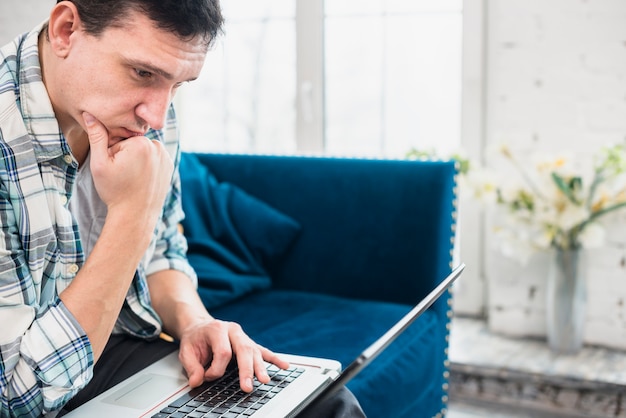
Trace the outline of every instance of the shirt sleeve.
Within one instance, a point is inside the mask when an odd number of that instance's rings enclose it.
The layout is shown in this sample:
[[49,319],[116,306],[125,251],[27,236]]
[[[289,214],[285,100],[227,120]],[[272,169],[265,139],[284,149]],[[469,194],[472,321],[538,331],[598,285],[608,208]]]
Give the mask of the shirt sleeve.
[[93,353],[85,332],[60,300],[56,297],[52,303],[42,306],[41,292],[47,290],[46,285],[54,286],[54,280],[46,281],[45,274],[39,279],[33,277],[20,242],[14,209],[3,192],[0,198],[0,321],[2,328],[0,335],[0,417],[22,416],[27,417],[38,417],[45,413],[59,409],[91,380],[93,369]]

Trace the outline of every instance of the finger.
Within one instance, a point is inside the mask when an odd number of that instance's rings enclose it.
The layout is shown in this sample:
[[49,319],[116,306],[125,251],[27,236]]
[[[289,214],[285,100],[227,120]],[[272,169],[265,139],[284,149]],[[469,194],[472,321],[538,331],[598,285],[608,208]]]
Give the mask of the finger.
[[[251,392],[254,387],[253,373],[254,369],[254,362],[253,353],[242,350],[237,353],[237,363],[239,371],[240,388],[245,392]],[[260,382],[267,383],[267,381],[263,379],[259,378]]]
[[260,361],[263,364],[262,358],[256,344],[244,333],[240,325],[235,323],[229,323],[229,334],[231,345],[236,356],[237,364],[239,371],[240,386],[243,391],[248,392],[253,390],[255,372],[258,371],[257,376],[260,382],[267,383],[269,380],[265,367],[257,368],[255,363]]
[[232,358],[232,351],[230,355],[223,353],[213,357],[209,368],[204,371],[204,378],[207,380],[214,380],[224,375],[225,372]]
[[225,373],[226,369],[232,358],[233,353],[231,347],[227,329],[225,326],[220,329],[220,335],[214,341],[211,346],[212,358],[209,368],[205,371],[204,376],[207,380],[213,380],[219,378]]
[[253,358],[254,363],[253,365],[255,374],[258,380],[262,383],[268,383],[271,379],[267,372],[267,367],[264,361],[260,350],[255,350]]
[[284,359],[279,355],[264,347],[259,346],[261,351],[262,357],[264,361],[271,363],[282,369],[287,369],[290,367],[290,363]]
[[201,385],[204,381],[204,367],[203,365],[193,351],[194,350],[185,349],[181,347],[179,354],[179,360],[187,373],[189,386],[193,388]]
[[91,156],[92,164],[98,162],[100,158],[108,156],[108,133],[105,127],[94,116],[87,112],[83,112],[82,116],[84,121],[89,141],[91,152]]

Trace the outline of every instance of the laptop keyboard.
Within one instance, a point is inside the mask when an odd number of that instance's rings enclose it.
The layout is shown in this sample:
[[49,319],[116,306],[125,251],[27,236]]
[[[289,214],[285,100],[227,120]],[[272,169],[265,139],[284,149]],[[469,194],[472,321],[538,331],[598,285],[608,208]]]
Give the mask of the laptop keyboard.
[[266,368],[271,379],[269,383],[263,384],[255,379],[253,392],[247,393],[241,390],[239,384],[238,369],[234,367],[228,369],[224,376],[214,381],[207,382],[176,399],[158,413],[151,418],[179,418],[188,417],[192,418],[243,417],[250,416],[268,402],[304,372],[303,368],[293,367],[283,370],[271,364]]

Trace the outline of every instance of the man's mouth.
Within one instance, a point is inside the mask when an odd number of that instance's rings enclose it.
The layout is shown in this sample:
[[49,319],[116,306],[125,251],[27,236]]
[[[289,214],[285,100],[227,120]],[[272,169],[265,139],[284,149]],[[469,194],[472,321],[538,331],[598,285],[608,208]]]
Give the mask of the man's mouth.
[[112,146],[120,142],[132,137],[143,136],[145,133],[129,130],[125,128],[119,128],[114,130],[110,131],[109,142],[109,146]]
[[142,136],[145,134],[141,132],[132,131],[125,128],[123,128],[120,136],[127,138],[133,137],[136,136]]

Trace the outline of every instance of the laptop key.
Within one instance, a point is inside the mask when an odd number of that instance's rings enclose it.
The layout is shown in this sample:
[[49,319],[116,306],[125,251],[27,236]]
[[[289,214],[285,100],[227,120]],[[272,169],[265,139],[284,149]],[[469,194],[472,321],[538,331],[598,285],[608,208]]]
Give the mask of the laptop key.
[[193,399],[193,396],[191,396],[189,391],[188,393],[184,394],[169,404],[168,406],[172,408],[179,408],[183,406],[188,402]]
[[210,412],[219,413],[217,414],[222,414],[228,411],[228,409],[226,408],[219,407],[214,409]]
[[170,414],[176,412],[176,408],[167,407],[159,411],[163,414]]
[[240,414],[245,411],[245,408],[237,407],[233,407],[229,409],[229,412],[231,412],[235,413]]
[[189,407],[186,405],[180,408],[179,408],[177,412],[178,412],[186,414],[191,413],[194,409]]

